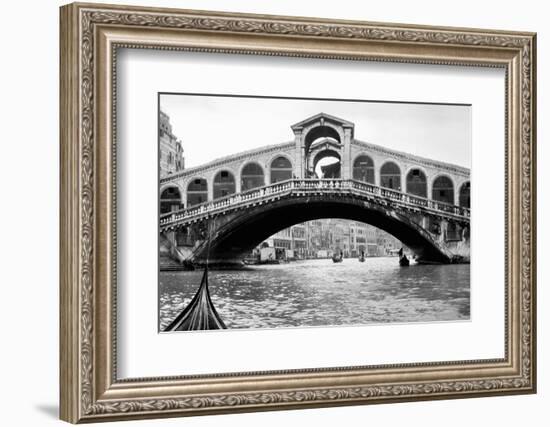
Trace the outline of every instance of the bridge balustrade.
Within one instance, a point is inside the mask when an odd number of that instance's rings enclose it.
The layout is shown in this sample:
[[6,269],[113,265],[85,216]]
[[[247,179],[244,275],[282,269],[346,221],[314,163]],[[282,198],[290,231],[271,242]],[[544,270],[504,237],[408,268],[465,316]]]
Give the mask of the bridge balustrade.
[[244,203],[280,195],[290,191],[297,190],[309,192],[332,190],[353,190],[360,193],[382,197],[407,204],[414,205],[459,216],[470,217],[470,209],[405,193],[395,190],[377,186],[363,181],[336,179],[292,179],[257,188],[238,194],[228,196],[185,209],[161,215],[160,220],[161,226],[182,220],[224,209]]
[[381,186],[380,193],[381,197],[385,197],[396,200],[402,201],[405,194],[398,191],[389,189],[387,188],[382,188]]
[[375,185],[360,181],[352,180],[351,185],[353,189],[358,189],[356,190],[362,191],[373,194],[379,194],[380,188],[380,187],[375,186]]
[[429,203],[428,204],[429,200],[427,199],[422,197],[411,195],[410,194],[408,198],[409,202],[409,203],[424,207],[428,207]]

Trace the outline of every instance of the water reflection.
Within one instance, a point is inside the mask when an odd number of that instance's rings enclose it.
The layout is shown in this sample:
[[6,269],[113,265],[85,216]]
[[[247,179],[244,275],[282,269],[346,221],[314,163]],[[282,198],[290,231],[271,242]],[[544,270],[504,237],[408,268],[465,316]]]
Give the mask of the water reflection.
[[[335,264],[330,260],[312,260],[276,265],[251,266],[243,270],[210,271],[210,293],[215,306],[228,328],[261,328],[346,325],[395,322],[419,322],[461,320],[470,319],[470,266],[462,264],[454,265],[412,265],[407,268],[400,268],[396,258],[367,258],[363,264],[354,259],[346,259],[343,263]],[[199,286],[202,271],[188,272],[161,272],[159,289],[160,301],[160,325],[162,330],[188,304]]]

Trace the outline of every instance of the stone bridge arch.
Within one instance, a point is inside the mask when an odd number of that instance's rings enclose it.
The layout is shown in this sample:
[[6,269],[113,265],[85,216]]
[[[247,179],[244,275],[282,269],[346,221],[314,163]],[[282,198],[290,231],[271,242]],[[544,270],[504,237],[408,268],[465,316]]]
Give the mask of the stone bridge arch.
[[[395,237],[412,250],[420,261],[435,263],[447,263],[456,261],[456,255],[444,245],[444,230],[437,234],[431,233],[425,225],[431,221],[425,216],[398,209],[389,210],[387,206],[350,197],[335,196],[315,196],[282,198],[268,204],[260,204],[254,207],[219,216],[215,216],[192,226],[196,235],[201,235],[201,243],[195,247],[188,261],[201,264],[208,257],[211,263],[228,264],[240,263],[243,257],[268,237],[283,229],[299,223],[322,218],[340,218],[367,223],[387,232]],[[442,225],[446,229],[447,225],[452,223],[455,230],[464,226],[457,221],[447,221]],[[210,235],[210,244],[207,243]]]

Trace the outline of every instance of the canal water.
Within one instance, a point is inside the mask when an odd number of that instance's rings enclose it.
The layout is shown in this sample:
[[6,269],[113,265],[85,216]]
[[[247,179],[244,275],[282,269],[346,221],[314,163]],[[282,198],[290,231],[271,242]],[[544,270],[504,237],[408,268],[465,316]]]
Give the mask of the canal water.
[[[420,322],[466,320],[470,318],[470,264],[440,265],[412,265],[408,267],[399,267],[397,257],[377,258],[367,258],[363,264],[356,259],[346,259],[341,263],[334,263],[329,259],[305,260],[283,264],[250,266],[240,270],[209,271],[209,288],[214,305],[228,328],[269,328],[348,325],[397,322]],[[161,272],[159,289],[160,329],[164,329],[191,300],[200,283],[202,271],[187,271],[183,272]]]

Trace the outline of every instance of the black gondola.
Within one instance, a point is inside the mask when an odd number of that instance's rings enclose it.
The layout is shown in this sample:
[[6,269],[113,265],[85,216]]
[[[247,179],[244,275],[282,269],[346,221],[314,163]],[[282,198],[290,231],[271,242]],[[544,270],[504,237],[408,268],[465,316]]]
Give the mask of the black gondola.
[[228,329],[217,312],[210,297],[208,286],[208,264],[204,271],[199,289],[191,301],[187,306],[164,330],[165,332],[174,331],[209,330],[222,329]]
[[404,253],[403,249],[402,247],[399,251],[399,265],[403,267],[404,266],[409,266],[410,264],[410,262],[408,258]]
[[336,254],[332,256],[332,261],[335,263],[343,262],[343,252],[339,252],[341,253],[337,255]]

